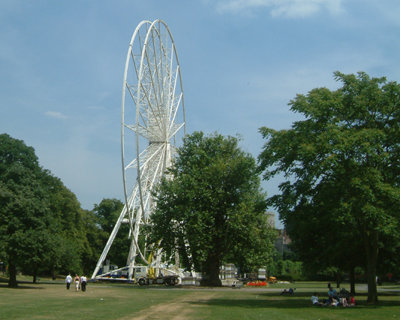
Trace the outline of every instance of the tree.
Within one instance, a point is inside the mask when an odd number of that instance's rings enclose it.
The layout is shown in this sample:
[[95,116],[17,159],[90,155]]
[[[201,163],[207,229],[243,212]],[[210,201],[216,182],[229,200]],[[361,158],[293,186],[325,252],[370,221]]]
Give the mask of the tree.
[[[261,170],[265,170],[264,178],[268,179],[278,173],[285,173],[286,181],[280,185],[281,194],[271,198],[270,203],[277,207],[284,221],[292,225],[297,222],[305,228],[301,234],[291,229],[289,234],[295,238],[309,237],[315,230],[307,227],[303,220],[317,220],[322,212],[329,212],[329,221],[328,230],[346,229],[345,237],[355,241],[349,245],[362,246],[368,283],[368,302],[377,303],[377,294],[375,278],[379,251],[382,246],[382,239],[398,237],[400,193],[399,184],[400,174],[400,86],[395,82],[387,82],[385,78],[371,78],[366,74],[361,72],[356,75],[347,75],[337,72],[334,77],[344,85],[335,91],[324,88],[313,89],[306,95],[299,95],[289,103],[292,111],[301,113],[305,119],[294,123],[291,129],[278,131],[264,127],[259,130],[267,141],[259,157]],[[332,245],[329,241],[329,233],[326,233],[325,239],[327,248]],[[356,237],[351,235],[356,231]]]
[[5,134],[0,134],[0,242],[2,246],[1,250],[8,264],[9,276],[9,287],[17,287],[16,272],[17,266],[24,266],[31,264],[34,268],[47,254],[50,244],[48,240],[53,223],[48,206],[48,198],[44,188],[40,183],[40,179],[42,172],[33,148],[26,146],[22,141],[14,139]]
[[[93,211],[100,227],[100,237],[102,242],[101,249],[105,247],[107,241],[124,206],[120,200],[116,199],[104,199],[97,205],[95,205]],[[128,239],[129,231],[129,224],[121,224],[119,231],[115,238],[108,254],[108,259],[114,264],[120,266],[126,266],[129,250],[130,240]]]
[[94,266],[88,266],[88,262],[93,261],[93,254],[97,256],[97,252],[93,253],[87,235],[93,235],[92,229],[96,227],[92,213],[82,210],[76,196],[64,186],[60,179],[56,178],[47,170],[41,168],[33,148],[26,146],[23,141],[11,138],[8,134],[0,134],[0,258],[7,260],[10,277],[8,286],[17,287],[16,276],[17,267],[26,274],[32,275],[34,283],[38,274],[43,273],[55,275],[57,271],[68,272],[72,271],[81,272],[84,266],[86,271]]
[[222,262],[232,262],[244,268],[265,265],[270,258],[273,250],[274,233],[268,225],[265,216],[266,209],[265,196],[260,189],[260,182],[255,161],[252,157],[239,149],[237,139],[216,134],[207,137],[201,132],[196,132],[185,137],[183,146],[178,149],[178,156],[169,172],[169,178],[163,180],[155,194],[157,204],[156,211],[152,214],[151,237],[155,244],[161,241],[160,245],[165,251],[167,256],[174,260],[175,253],[179,252],[182,264],[189,270],[203,271],[203,284],[220,286],[219,272]]
[[87,274],[91,273],[95,268],[98,259],[104,247],[104,244],[102,236],[102,230],[100,229],[97,217],[93,211],[82,210],[82,223],[84,228],[85,236],[84,249],[84,253],[82,257],[82,261],[81,265],[84,273]]
[[291,249],[295,251],[302,262],[305,270],[310,274],[316,274],[329,268],[336,271],[335,276],[337,287],[340,287],[341,277],[342,271],[350,273],[351,292],[355,295],[355,279],[351,276],[355,267],[360,265],[364,265],[365,257],[360,239],[360,234],[350,225],[339,219],[335,213],[336,202],[337,198],[333,196],[333,193],[326,193],[322,200],[323,193],[319,192],[315,197],[312,204],[306,203],[297,206],[296,211],[290,214],[285,216],[285,227],[292,240]]
[[55,221],[56,229],[53,233],[52,241],[56,244],[51,247],[49,254],[51,257],[46,266],[49,268],[43,270],[50,273],[55,277],[56,272],[68,273],[73,272],[78,273],[87,272],[94,267],[89,267],[88,262],[93,261],[93,255],[97,255],[97,251],[93,252],[92,245],[95,245],[95,240],[93,243],[89,242],[88,237],[92,228],[96,227],[94,220],[93,213],[83,210],[75,194],[66,187],[59,178],[55,177],[47,170],[43,170],[41,183],[46,190],[49,198],[49,207],[52,217]]

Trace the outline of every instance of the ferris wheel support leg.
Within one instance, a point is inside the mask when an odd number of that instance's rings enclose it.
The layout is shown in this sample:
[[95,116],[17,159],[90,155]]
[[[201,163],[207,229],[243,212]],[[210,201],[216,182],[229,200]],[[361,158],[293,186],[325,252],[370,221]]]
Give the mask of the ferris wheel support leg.
[[117,234],[120,227],[121,223],[125,216],[127,211],[125,205],[112,231],[105,247],[98,261],[95,269],[92,275],[91,279],[94,279],[96,276],[108,253],[115,238],[116,234]]

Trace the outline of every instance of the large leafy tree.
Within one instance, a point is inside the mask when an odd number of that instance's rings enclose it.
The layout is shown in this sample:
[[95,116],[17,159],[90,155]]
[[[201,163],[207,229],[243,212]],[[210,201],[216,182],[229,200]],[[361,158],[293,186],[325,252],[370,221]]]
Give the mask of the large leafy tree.
[[[375,279],[380,250],[384,242],[397,249],[399,228],[400,180],[400,86],[395,82],[389,82],[384,78],[371,78],[364,73],[346,75],[336,71],[335,76],[336,80],[342,83],[342,87],[334,91],[323,88],[314,89],[306,95],[299,95],[290,102],[291,110],[304,115],[304,120],[295,122],[291,129],[278,131],[264,127],[259,130],[267,141],[259,158],[261,167],[265,172],[264,178],[268,179],[278,173],[284,173],[287,180],[280,185],[281,193],[271,198],[271,203],[277,207],[295,243],[324,243],[325,250],[335,249],[336,255],[342,255],[342,261],[362,248],[363,254],[352,260],[353,263],[364,256],[368,282],[368,301],[374,303],[378,300]],[[315,247],[299,245],[305,251],[311,252]],[[347,241],[340,242],[334,241],[339,235]],[[317,229],[318,237],[312,237]],[[323,228],[323,232],[317,228]]]
[[0,134],[0,241],[1,245],[0,252],[8,264],[9,276],[9,287],[17,287],[16,276],[16,268],[31,265],[33,270],[32,274],[41,260],[45,259],[51,245],[50,239],[54,223],[48,208],[48,199],[46,191],[40,181],[42,172],[33,148],[27,146],[20,140],[13,139],[6,134]]
[[218,275],[222,262],[232,262],[244,269],[267,264],[272,254],[274,233],[268,225],[265,216],[266,209],[265,196],[260,189],[260,182],[255,161],[251,156],[240,149],[236,138],[223,136],[218,134],[206,136],[201,131],[185,137],[183,146],[178,149],[178,155],[169,173],[169,178],[163,180],[156,193],[157,207],[152,217],[151,235],[153,242],[158,242],[172,260],[179,254],[181,262],[187,269],[204,272],[204,285],[222,285]]
[[96,233],[86,231],[97,229],[93,213],[82,210],[76,196],[64,186],[62,182],[48,171],[40,167],[33,148],[26,146],[23,141],[11,138],[8,134],[0,134],[0,258],[7,262],[10,276],[9,281],[9,286],[17,286],[16,273],[17,267],[26,274],[33,275],[34,282],[39,273],[51,274],[55,276],[56,272],[81,272],[83,267],[87,270],[94,268],[90,263],[97,253],[93,251],[87,235]]

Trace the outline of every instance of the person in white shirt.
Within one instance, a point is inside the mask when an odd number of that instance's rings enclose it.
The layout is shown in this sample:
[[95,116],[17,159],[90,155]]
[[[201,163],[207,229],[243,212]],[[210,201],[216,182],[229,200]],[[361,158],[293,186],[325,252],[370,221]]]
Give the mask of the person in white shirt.
[[311,298],[312,304],[315,305],[323,305],[321,304],[323,303],[319,302],[319,299],[316,292],[311,296]]
[[67,290],[71,289],[70,288],[70,285],[72,281],[72,278],[70,274],[68,274],[65,280]]

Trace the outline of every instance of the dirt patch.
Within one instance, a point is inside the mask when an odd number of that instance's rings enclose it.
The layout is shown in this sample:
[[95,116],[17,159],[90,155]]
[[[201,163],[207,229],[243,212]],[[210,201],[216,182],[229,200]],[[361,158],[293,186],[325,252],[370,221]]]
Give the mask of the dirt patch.
[[200,294],[197,292],[195,293],[189,292],[185,296],[177,298],[173,300],[166,303],[158,304],[146,309],[142,310],[134,316],[125,317],[119,320],[134,320],[167,319],[175,320],[179,320],[188,319],[190,314],[196,311],[197,308],[201,308],[199,304],[194,305],[189,302],[195,301],[197,302],[205,302],[213,298],[217,294],[215,293],[205,292]]

